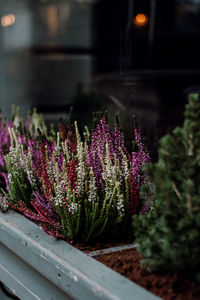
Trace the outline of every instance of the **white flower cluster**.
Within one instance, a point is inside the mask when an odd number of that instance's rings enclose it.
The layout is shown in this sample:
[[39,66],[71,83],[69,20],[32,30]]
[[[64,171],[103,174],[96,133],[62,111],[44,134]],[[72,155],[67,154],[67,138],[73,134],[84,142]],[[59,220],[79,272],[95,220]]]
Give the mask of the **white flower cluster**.
[[6,196],[0,195],[0,208],[3,212],[6,211],[9,207],[9,205],[7,201]]
[[61,143],[62,148],[64,156],[64,160],[68,162],[69,160],[69,152],[67,142],[69,140],[65,140],[65,141]]
[[34,174],[32,170],[33,169],[29,170],[27,167],[27,171],[28,179],[32,186],[35,186],[36,184],[36,180],[34,176]]
[[106,188],[108,187],[105,187],[105,193],[106,191],[105,199],[107,199],[107,200],[111,198],[112,194],[112,191],[110,187]]
[[19,168],[25,169],[24,170],[26,173],[27,169],[27,158],[24,152],[23,145],[20,146],[17,140],[17,138],[13,128],[9,128],[10,137],[11,141],[11,145],[9,150],[9,154],[6,156],[9,157],[10,163],[11,164],[10,166],[12,169],[12,174],[16,176],[17,176],[19,172]]
[[97,190],[96,183],[93,171],[92,172],[92,168],[90,172],[89,188],[89,194],[88,201],[90,202],[94,201],[95,202],[99,200],[98,196],[97,195]]
[[110,188],[114,187],[116,180],[116,170],[115,165],[112,165],[112,161],[111,160],[109,151],[108,144],[106,144],[106,158],[104,162],[102,160],[102,164],[103,170],[102,177],[106,184],[107,188],[107,190],[109,186]]
[[37,131],[38,127],[42,132],[46,132],[47,131],[47,127],[46,129],[44,118],[42,114],[38,114],[36,108],[34,108],[33,111],[32,115],[31,115],[29,128],[30,132],[36,136],[38,135],[38,129]]
[[60,143],[60,136],[59,132],[57,132],[57,136],[56,147],[56,154],[59,155],[61,150]]
[[32,168],[32,157],[30,148],[28,148],[28,156],[29,157],[25,156],[25,162],[26,170],[28,178],[29,181],[32,186],[35,186],[36,184],[36,180],[34,176],[34,174]]
[[106,160],[105,165],[105,172],[103,172],[102,176],[106,183],[107,181],[108,185],[109,186],[113,187],[115,183],[115,166],[112,165],[107,162],[107,158]]
[[84,190],[85,173],[85,165],[83,161],[79,161],[77,169],[77,191],[80,196]]
[[[19,148],[17,148],[19,147],[15,148],[11,146],[9,150],[10,161],[11,161],[12,166],[15,166],[16,162],[19,162],[19,156],[18,158],[19,152]],[[20,161],[21,163],[21,160]]]
[[[27,176],[27,177],[29,181],[32,186],[35,186],[36,182],[33,172],[31,163],[32,157],[31,159],[30,148],[28,151],[28,155],[24,153],[23,146],[16,145],[16,147],[12,147],[11,145],[9,153],[7,156],[8,162],[10,159],[10,174],[8,175],[8,179],[10,184],[13,184],[13,178],[17,178],[20,174],[20,170],[23,170]],[[21,184],[22,189],[23,188],[26,188],[27,186]]]
[[14,183],[12,180],[12,174],[9,173],[8,176],[8,180],[10,185]]
[[54,173],[54,168],[52,162],[48,160],[47,163],[47,172],[49,180],[52,186],[54,184],[54,180],[56,177]]
[[83,193],[84,189],[85,177],[86,173],[85,160],[85,156],[86,156],[84,147],[83,146],[83,142],[81,142],[77,137],[77,156],[79,163],[78,162],[77,173],[77,189],[78,195],[81,195]]
[[123,217],[125,211],[124,206],[124,198],[122,194],[118,194],[117,197],[117,209],[119,213],[120,216]]
[[119,164],[119,160],[118,160],[115,155],[114,159],[115,163],[113,165],[111,158],[110,159],[110,154],[108,146],[108,144],[106,144],[106,157],[104,163],[102,159],[102,163],[103,171],[102,173],[102,177],[105,182],[106,199],[108,199],[112,196],[113,190],[117,182],[120,184],[122,176],[122,172]]
[[122,166],[124,176],[126,179],[129,178],[130,174],[129,166],[128,165],[128,161],[126,155],[123,155]]
[[73,215],[77,213],[78,211],[78,203],[73,203],[72,201],[72,203],[68,205],[68,209],[71,214]]
[[55,196],[54,201],[55,205],[62,206],[64,204],[65,200],[65,191],[63,187],[63,182],[59,182],[61,183],[57,185],[55,189]]

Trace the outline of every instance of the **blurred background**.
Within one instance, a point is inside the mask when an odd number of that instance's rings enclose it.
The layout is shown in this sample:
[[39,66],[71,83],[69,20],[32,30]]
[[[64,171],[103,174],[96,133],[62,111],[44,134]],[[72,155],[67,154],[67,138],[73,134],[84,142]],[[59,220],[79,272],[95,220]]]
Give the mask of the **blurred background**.
[[119,113],[121,122],[129,139],[132,129],[132,114],[136,115],[138,122],[145,134],[151,151],[155,151],[158,139],[176,125],[181,125],[185,103],[190,92],[199,92],[200,88],[200,0],[0,0],[0,105],[6,115],[10,114],[12,104],[19,105],[23,114],[36,106],[39,112],[43,112],[48,123],[55,122],[60,115],[66,115],[69,108],[73,104],[75,117],[84,124],[90,122],[92,117],[92,111],[107,109],[111,115]]

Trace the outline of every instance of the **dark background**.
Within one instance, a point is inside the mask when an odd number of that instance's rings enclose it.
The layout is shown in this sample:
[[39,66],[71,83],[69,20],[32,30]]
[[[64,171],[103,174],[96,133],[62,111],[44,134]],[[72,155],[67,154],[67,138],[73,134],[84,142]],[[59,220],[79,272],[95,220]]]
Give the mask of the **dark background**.
[[[65,116],[70,106],[74,105],[75,117],[84,124],[90,122],[92,110],[109,109],[110,116],[119,113],[122,125],[127,133],[128,139],[131,134],[132,115],[135,114],[147,137],[150,148],[154,149],[158,139],[165,133],[183,121],[183,113],[188,93],[193,92],[199,92],[200,76],[200,0],[34,0],[0,0],[0,16],[1,20],[0,35],[0,104],[5,114],[9,116],[11,104],[20,105],[22,113],[26,113],[35,106],[44,114],[48,122],[55,121],[59,115]],[[135,19],[138,14],[144,14],[148,22],[142,26],[135,24]],[[11,15],[15,17],[13,24],[9,24],[9,19],[4,18]]]

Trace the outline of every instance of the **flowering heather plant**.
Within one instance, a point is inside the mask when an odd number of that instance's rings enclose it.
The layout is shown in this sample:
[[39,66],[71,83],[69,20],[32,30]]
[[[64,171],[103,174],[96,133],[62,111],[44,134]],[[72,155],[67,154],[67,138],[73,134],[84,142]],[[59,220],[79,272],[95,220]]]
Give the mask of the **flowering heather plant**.
[[[42,136],[40,140],[28,139],[24,136],[26,140],[26,148],[24,145],[20,145],[19,140],[13,128],[9,129],[11,141],[10,152],[5,156],[6,163],[6,167],[8,171],[9,191],[7,198],[12,208],[22,213],[27,217],[39,224],[47,232],[54,237],[63,238],[62,234],[59,234],[60,230],[59,216],[55,212],[50,202],[43,198],[37,191],[37,187],[44,174],[42,167],[42,158],[44,162],[46,152],[43,150],[47,148],[48,143],[47,139]],[[52,147],[49,145],[48,149],[49,153],[54,146],[54,142],[51,142]]]
[[[11,140],[11,144],[9,152],[5,158],[6,164],[6,168],[8,172],[9,190],[9,200],[13,203],[18,203],[19,200],[25,203],[30,208],[30,195],[32,190],[30,181],[27,175],[29,170],[29,166],[31,163],[30,150],[28,153],[24,150],[24,146],[19,143],[16,135],[13,128],[11,130],[9,127],[9,131]],[[20,142],[22,139],[20,137]]]
[[19,112],[19,108],[15,108],[13,105],[12,110],[12,115],[11,120],[8,119],[3,116],[2,112],[0,112],[0,209],[3,211],[8,209],[9,206],[5,196],[1,191],[2,190],[4,191],[9,189],[8,184],[8,176],[5,165],[5,155],[9,152],[10,142],[10,136],[9,131],[8,129],[13,127],[20,119]]
[[[20,115],[19,107],[12,106],[12,115],[11,120],[4,118],[2,114],[0,116],[0,208],[3,210],[7,208],[8,204],[6,200],[5,191],[9,191],[9,183],[10,171],[9,162],[7,162],[7,170],[5,164],[5,157],[8,153],[10,148],[11,159],[13,160],[16,155],[15,150],[14,143],[18,151],[21,145],[25,145],[26,148],[28,144],[31,144],[31,140],[30,136],[37,138],[38,134],[38,129],[43,130],[45,133],[47,130],[44,121],[43,116],[37,113],[35,108],[33,112],[28,114],[27,121]],[[14,170],[19,164],[19,162],[16,164],[10,162],[12,167],[14,164]],[[13,135],[13,145],[11,145],[10,136]],[[14,133],[13,129],[15,127],[16,135]],[[23,154],[23,147],[20,153]]]
[[149,155],[146,151],[142,139],[140,129],[135,129],[135,140],[138,150],[129,154],[124,143],[124,137],[117,122],[112,131],[103,115],[97,123],[95,128],[90,132],[86,127],[83,140],[79,132],[77,122],[66,127],[63,121],[59,120],[59,131],[56,141],[48,141],[44,134],[38,142],[33,139],[26,140],[27,148],[20,144],[14,130],[10,128],[11,144],[10,151],[6,158],[6,166],[9,173],[9,200],[14,204],[14,208],[19,210],[28,217],[36,221],[46,231],[53,236],[60,237],[66,236],[72,239],[81,240],[86,242],[108,237],[116,238],[125,234],[130,225],[131,215],[143,213],[148,209],[148,202],[142,203],[139,194],[140,186],[144,183],[148,184],[150,192],[150,183],[143,171],[144,165],[150,161]]
[[38,129],[46,133],[47,129],[42,115],[37,113],[36,109],[35,108],[31,114],[31,112],[29,113],[26,122],[20,114],[20,111],[18,107],[13,106],[12,109],[12,115],[11,120],[8,119],[3,117],[2,113],[0,113],[0,169],[0,177],[4,177],[5,183],[1,181],[0,182],[1,187],[7,183],[7,176],[4,171],[2,173],[2,168],[5,172],[4,168],[5,164],[5,155],[9,152],[10,142],[10,135],[9,128],[13,128],[17,129],[18,135],[17,133],[17,137],[19,144],[24,144],[29,137],[30,133],[32,137],[36,138],[38,135]]
[[1,187],[5,187],[7,184],[7,176],[5,172],[5,161],[4,157],[6,153],[8,153],[10,145],[10,137],[8,129],[9,128],[13,126],[13,123],[10,121],[4,118],[3,117],[1,113],[0,116],[0,185]]

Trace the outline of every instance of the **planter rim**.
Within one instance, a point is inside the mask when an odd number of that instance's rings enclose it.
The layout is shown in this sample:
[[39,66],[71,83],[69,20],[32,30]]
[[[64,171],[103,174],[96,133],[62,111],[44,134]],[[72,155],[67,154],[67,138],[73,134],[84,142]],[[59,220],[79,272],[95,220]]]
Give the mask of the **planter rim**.
[[[25,300],[30,290],[30,297],[27,299],[55,299],[53,298],[44,298],[43,292],[39,286],[44,279],[45,284],[44,289],[45,293],[49,292],[46,288],[49,284],[49,290],[50,295],[61,293],[59,299],[99,299],[148,300],[161,299],[140,286],[119,274],[75,248],[66,242],[61,240],[55,240],[42,231],[40,227],[23,216],[13,211],[10,211],[4,214],[0,212],[0,279],[5,285],[9,283],[9,287],[15,294]],[[7,259],[11,262],[12,258],[12,263],[8,263]],[[17,264],[13,264],[16,260]]]

